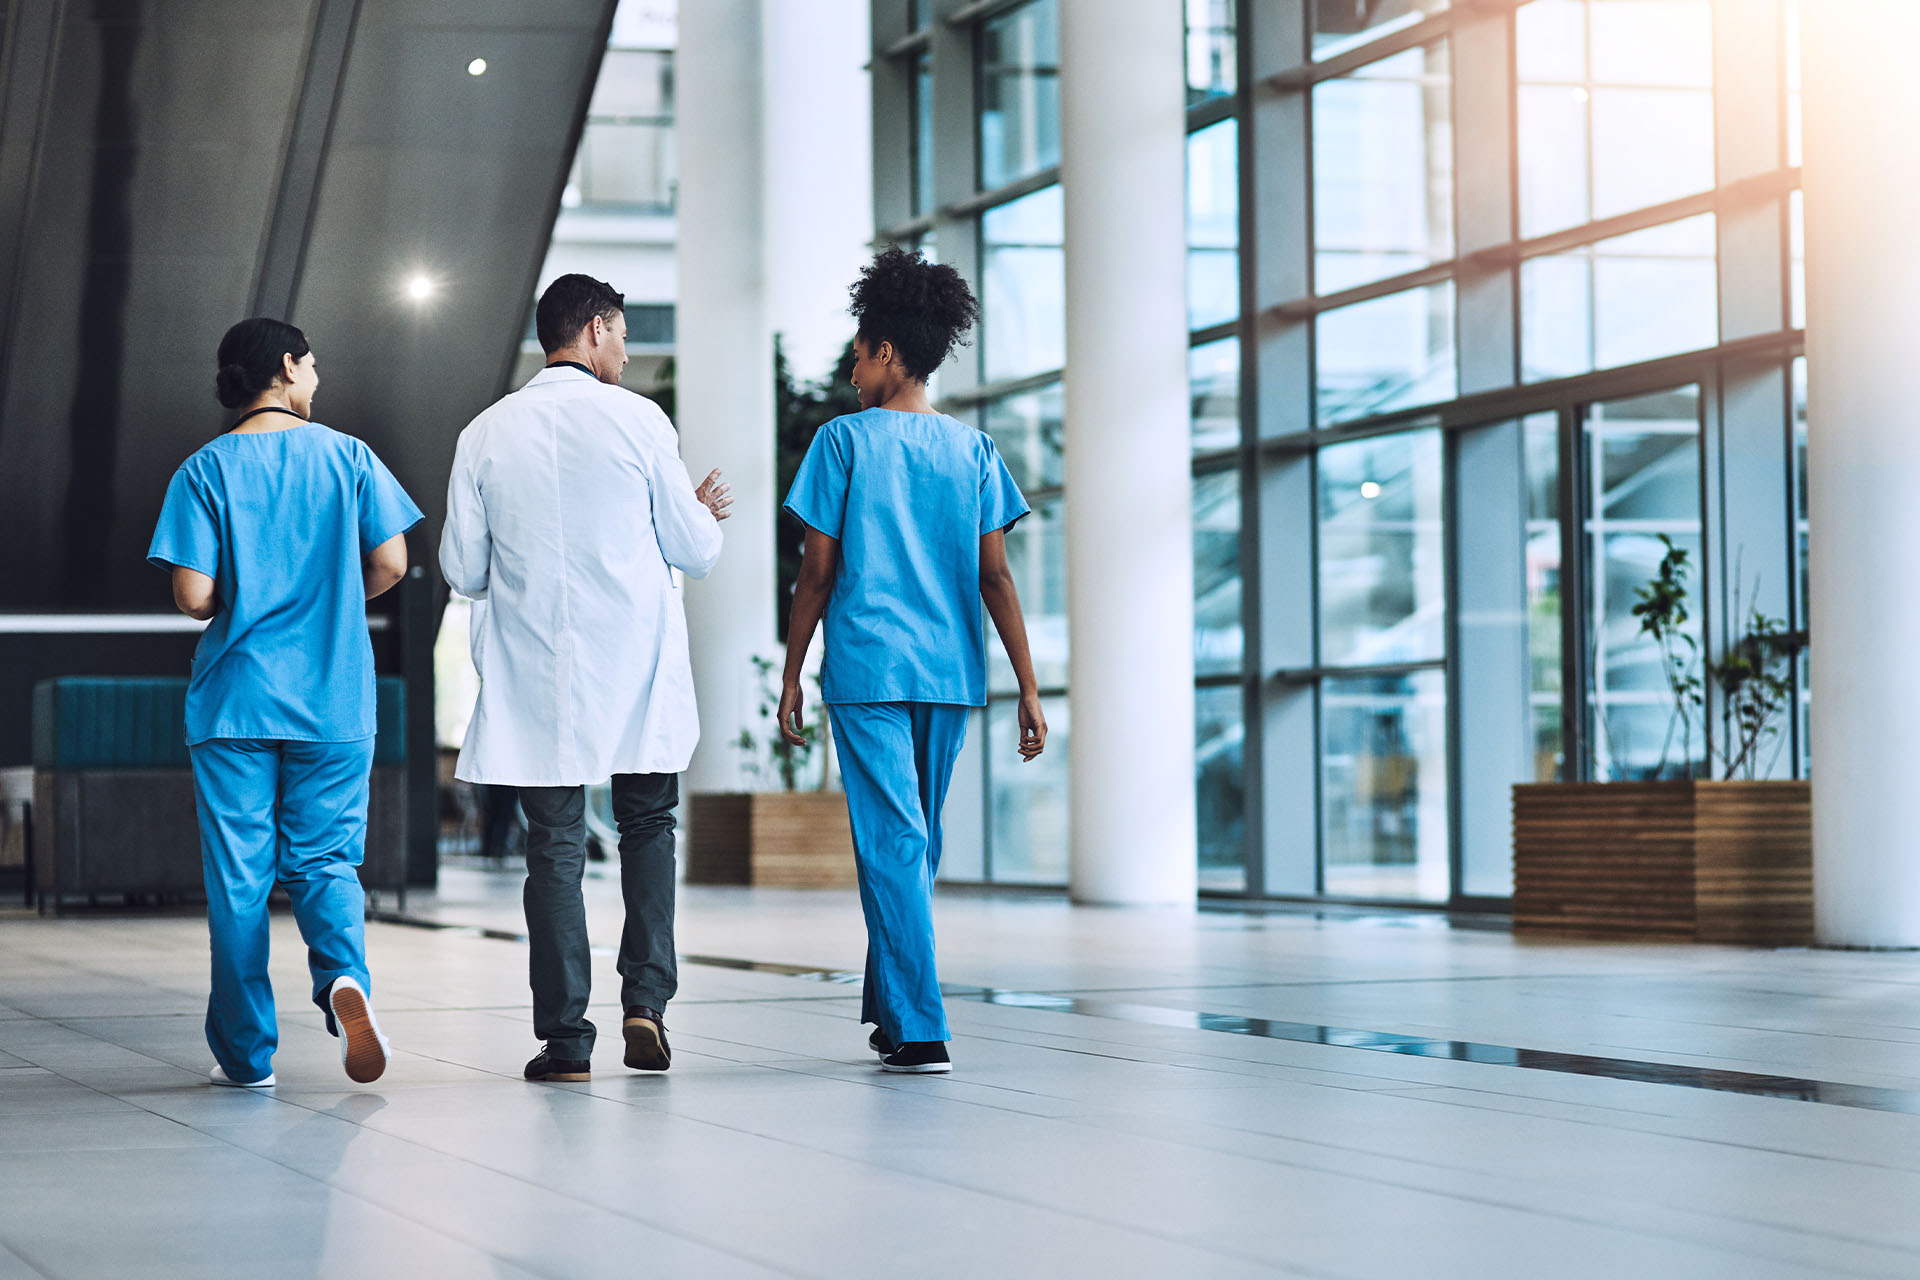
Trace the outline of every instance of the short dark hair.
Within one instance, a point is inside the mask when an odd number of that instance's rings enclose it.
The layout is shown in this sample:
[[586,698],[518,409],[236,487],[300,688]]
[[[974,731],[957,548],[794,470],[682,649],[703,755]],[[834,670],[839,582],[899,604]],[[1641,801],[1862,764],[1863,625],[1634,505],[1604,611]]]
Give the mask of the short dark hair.
[[224,407],[235,408],[244,405],[271,387],[283,373],[282,356],[289,355],[297,361],[309,354],[310,346],[299,328],[274,318],[254,317],[236,323],[224,335],[217,352],[216,397]]
[[964,278],[951,265],[929,262],[918,252],[891,246],[878,253],[850,289],[850,312],[857,321],[857,336],[871,352],[883,340],[891,343],[910,376],[924,382],[947,358],[978,318],[978,304]]
[[582,330],[597,316],[610,323],[624,311],[624,296],[607,283],[583,274],[571,273],[559,277],[550,284],[538,300],[535,314],[537,335],[543,350],[549,354],[573,344]]

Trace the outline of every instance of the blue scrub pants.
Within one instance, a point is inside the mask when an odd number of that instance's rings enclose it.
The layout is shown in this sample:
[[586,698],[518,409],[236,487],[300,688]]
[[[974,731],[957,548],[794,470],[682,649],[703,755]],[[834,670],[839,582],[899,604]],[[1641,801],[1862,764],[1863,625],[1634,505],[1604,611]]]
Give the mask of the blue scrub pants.
[[350,976],[371,992],[364,947],[364,893],[356,871],[363,858],[373,739],[332,743],[218,738],[191,746],[211,936],[212,980],[205,1030],[219,1066],[235,1081],[255,1081],[269,1074],[278,1031],[268,970],[269,936],[268,897],[277,880],[287,889],[300,932],[307,945],[314,1001],[326,1011],[326,989],[339,977]]
[[869,935],[861,1021],[876,1024],[897,1044],[949,1040],[936,966],[930,897],[941,853],[941,812],[957,757],[963,744],[969,707],[926,703],[842,703],[830,707],[851,822],[862,903]]

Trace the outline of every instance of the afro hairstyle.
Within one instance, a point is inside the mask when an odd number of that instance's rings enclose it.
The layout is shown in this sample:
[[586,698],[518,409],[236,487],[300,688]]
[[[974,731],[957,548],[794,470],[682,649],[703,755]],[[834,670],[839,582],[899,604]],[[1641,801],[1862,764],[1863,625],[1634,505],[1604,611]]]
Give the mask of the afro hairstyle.
[[890,342],[910,377],[924,382],[948,357],[978,319],[979,305],[964,278],[952,266],[928,261],[918,252],[891,246],[879,252],[850,288],[850,312],[857,322],[857,337],[872,351],[883,341]]

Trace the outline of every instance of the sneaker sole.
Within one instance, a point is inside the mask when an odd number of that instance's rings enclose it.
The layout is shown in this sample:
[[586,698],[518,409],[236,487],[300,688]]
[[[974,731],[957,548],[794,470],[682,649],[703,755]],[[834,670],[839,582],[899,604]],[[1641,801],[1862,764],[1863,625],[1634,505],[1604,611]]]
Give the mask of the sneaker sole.
[[884,1072],[906,1074],[925,1074],[950,1073],[953,1069],[952,1062],[911,1065],[900,1065],[890,1064],[883,1061],[880,1066]]
[[590,1073],[554,1073],[533,1077],[525,1077],[531,1082],[552,1082],[579,1083],[592,1081]]
[[626,1047],[623,1062],[627,1067],[641,1070],[664,1071],[670,1068],[670,1055],[661,1038],[659,1030],[651,1021],[644,1019],[630,1019],[623,1022],[623,1036]]
[[330,1003],[345,1043],[344,1066],[348,1078],[357,1083],[370,1083],[380,1078],[387,1066],[387,1054],[374,1027],[370,1012],[359,991],[349,987],[336,990],[330,998]]

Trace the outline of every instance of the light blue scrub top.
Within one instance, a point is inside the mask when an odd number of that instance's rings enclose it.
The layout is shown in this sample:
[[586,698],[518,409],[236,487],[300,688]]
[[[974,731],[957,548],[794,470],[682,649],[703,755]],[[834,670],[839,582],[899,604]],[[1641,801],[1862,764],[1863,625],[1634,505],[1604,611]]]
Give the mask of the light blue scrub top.
[[186,702],[187,743],[227,738],[343,742],[373,737],[376,727],[374,664],[366,620],[363,556],[424,518],[421,511],[364,442],[314,423],[281,430],[221,435],[184,461],[171,480],[147,558],[158,567],[182,566],[209,575],[215,582],[219,608],[197,646]]
[[799,469],[785,508],[808,526],[840,541],[840,566],[826,610],[822,694],[827,703],[922,702],[979,706],[985,703],[985,668],[979,572],[979,538],[1010,526],[1030,510],[989,436],[949,416],[871,409],[831,420],[819,429]]

